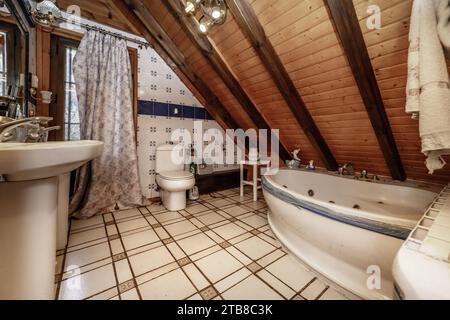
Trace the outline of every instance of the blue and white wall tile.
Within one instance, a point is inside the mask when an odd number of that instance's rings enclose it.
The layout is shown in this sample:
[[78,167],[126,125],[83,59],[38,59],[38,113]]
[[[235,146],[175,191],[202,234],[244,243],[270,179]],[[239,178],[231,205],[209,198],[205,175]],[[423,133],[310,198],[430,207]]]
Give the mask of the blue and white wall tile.
[[[192,133],[194,128],[194,121],[201,121],[204,130],[214,128],[224,132],[173,71],[153,49],[139,49],[138,82],[138,150],[140,176],[143,192],[148,198],[159,197],[155,180],[155,159],[156,147],[169,142],[173,131],[180,128],[184,128]],[[234,169],[238,166],[230,165],[214,165],[213,171]]]

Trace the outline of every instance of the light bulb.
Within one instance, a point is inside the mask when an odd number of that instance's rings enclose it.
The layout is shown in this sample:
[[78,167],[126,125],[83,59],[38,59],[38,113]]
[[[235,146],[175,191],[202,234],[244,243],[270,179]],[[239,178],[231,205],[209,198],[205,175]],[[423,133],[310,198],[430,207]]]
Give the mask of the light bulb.
[[186,14],[189,14],[194,12],[195,10],[195,5],[190,1],[189,0],[186,4],[185,10]]
[[213,19],[219,19],[222,15],[222,13],[220,9],[216,7],[216,8],[213,9],[211,15]]
[[207,33],[208,29],[208,26],[204,23],[203,22],[199,24],[199,28],[200,32],[205,33]]

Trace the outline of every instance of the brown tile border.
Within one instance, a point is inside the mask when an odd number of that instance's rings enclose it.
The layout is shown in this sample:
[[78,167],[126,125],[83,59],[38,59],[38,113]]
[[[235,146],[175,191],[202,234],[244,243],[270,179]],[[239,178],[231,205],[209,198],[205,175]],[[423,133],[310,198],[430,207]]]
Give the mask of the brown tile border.
[[115,240],[120,238],[120,235],[118,234],[113,234],[115,235],[108,236],[108,240],[111,241]]
[[219,246],[223,248],[224,249],[225,249],[231,246],[231,245],[228,241],[224,241],[220,243],[219,242]]
[[134,279],[130,279],[130,280],[124,282],[118,285],[118,289],[120,294],[125,293],[125,292],[130,290],[136,287],[135,281]]
[[172,238],[165,238],[167,239],[163,239],[162,242],[167,245],[168,244],[175,242],[176,241]]
[[250,264],[246,266],[249,271],[253,273],[255,273],[261,270],[262,269],[264,268],[258,264],[259,263],[253,262],[251,263]]
[[177,262],[180,267],[182,267],[191,263],[192,263],[192,262],[189,257],[183,257],[185,258],[178,259]]
[[203,300],[210,300],[218,296],[218,292],[212,285],[200,291],[199,293]]
[[117,254],[112,256],[112,258],[113,262],[117,262],[119,261],[127,258],[127,254],[124,252]]
[[56,274],[55,277],[55,283],[58,283],[62,281],[62,276],[64,275],[60,274]]

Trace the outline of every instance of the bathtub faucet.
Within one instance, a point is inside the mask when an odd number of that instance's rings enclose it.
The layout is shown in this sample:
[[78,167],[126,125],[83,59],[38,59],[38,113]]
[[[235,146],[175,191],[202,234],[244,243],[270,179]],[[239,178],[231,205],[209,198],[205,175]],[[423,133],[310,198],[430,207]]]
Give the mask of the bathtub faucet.
[[360,176],[360,178],[365,179],[369,179],[369,174],[367,170],[362,170]]
[[340,167],[339,166],[338,173],[341,175],[346,175],[353,176],[355,175],[355,171],[353,165],[351,163],[347,163]]

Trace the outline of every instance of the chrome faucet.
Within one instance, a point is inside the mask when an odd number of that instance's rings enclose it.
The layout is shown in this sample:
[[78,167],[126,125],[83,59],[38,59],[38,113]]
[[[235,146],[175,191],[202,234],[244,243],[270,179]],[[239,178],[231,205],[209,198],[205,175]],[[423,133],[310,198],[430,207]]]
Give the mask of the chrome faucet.
[[339,175],[348,175],[353,176],[355,175],[355,171],[353,165],[351,163],[347,163],[340,167],[339,167],[338,171]]
[[48,138],[48,134],[51,130],[52,131],[60,130],[62,128],[59,126],[51,126],[53,127],[41,128],[40,127],[39,134],[40,138],[39,139],[40,142],[47,142]]
[[47,131],[56,130],[56,127],[46,128],[41,128],[40,125],[45,125],[54,118],[51,117],[30,117],[11,121],[0,125],[0,142],[8,142],[12,141],[19,142],[38,142],[42,141],[41,137],[44,137],[46,142],[45,136],[49,132]]

